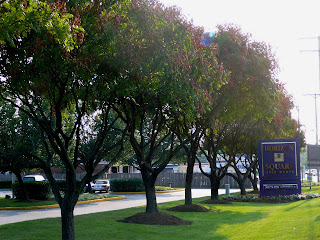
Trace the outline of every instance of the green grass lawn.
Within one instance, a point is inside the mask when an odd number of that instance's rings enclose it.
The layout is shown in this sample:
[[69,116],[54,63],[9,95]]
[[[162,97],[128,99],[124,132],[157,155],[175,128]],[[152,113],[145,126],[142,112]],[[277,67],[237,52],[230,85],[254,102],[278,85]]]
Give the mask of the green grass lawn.
[[[5,207],[29,207],[40,206],[53,205],[58,203],[55,200],[53,194],[51,197],[51,200],[44,201],[28,202],[22,202],[18,200],[14,199],[10,199],[0,198],[0,208]],[[99,199],[114,197],[117,197],[117,195],[113,195],[95,194],[81,194],[78,201],[83,201]]]
[[[264,239],[320,239],[320,198],[304,200],[288,203],[278,204],[256,203],[234,203],[230,205],[217,205],[201,204],[214,211],[209,213],[187,213],[169,212],[165,209],[185,203],[182,201],[159,204],[160,211],[166,212],[194,223],[188,226],[156,226],[122,223],[117,221],[133,215],[133,214],[144,211],[144,207],[85,215],[75,217],[75,222],[77,239],[118,239],[182,239],[186,240],[193,239]],[[33,239],[61,239],[61,232],[60,219],[45,219],[4,225],[0,226],[1,239],[24,239],[28,240]],[[194,199],[194,203],[198,204],[207,197],[199,199]],[[315,187],[310,191],[315,192],[319,192],[320,188]],[[308,191],[308,188],[302,191]]]

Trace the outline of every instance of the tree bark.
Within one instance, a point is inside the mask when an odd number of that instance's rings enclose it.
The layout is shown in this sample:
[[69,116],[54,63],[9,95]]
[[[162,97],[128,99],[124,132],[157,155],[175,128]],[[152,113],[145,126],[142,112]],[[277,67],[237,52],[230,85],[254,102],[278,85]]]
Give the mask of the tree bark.
[[146,202],[147,200],[146,208],[146,212],[152,213],[153,212],[158,212],[158,210],[156,198],[155,183],[157,176],[155,173],[150,173],[147,169],[143,167],[141,170],[142,177],[145,188],[146,196]]
[[[55,194],[60,195],[55,197],[60,205],[61,213],[62,235],[62,240],[75,240],[76,238],[74,220],[74,208],[78,200],[78,198],[80,194],[80,190],[81,186],[76,183],[76,179],[75,172],[71,171],[67,169],[66,174],[66,187],[65,194],[62,198],[59,192],[59,188],[54,190]],[[49,178],[52,180],[51,178],[52,176]],[[55,187],[57,187],[56,184]]]
[[156,199],[155,183],[156,182],[151,179],[149,179],[149,181],[145,183],[146,197],[147,203],[146,208],[146,212],[150,213],[157,212],[158,212],[157,202]]
[[86,184],[88,185],[87,191],[89,192],[87,193],[93,193],[92,186],[91,187],[91,182],[89,181],[88,180]]
[[61,213],[62,233],[62,239],[65,240],[75,240],[76,238],[74,226],[74,213],[73,215],[74,208],[74,204],[70,203],[74,201],[71,201],[69,202],[64,199],[62,205],[60,206],[61,208]]
[[239,185],[241,193],[239,194],[243,195],[246,195],[245,183],[244,185],[245,181],[243,180],[241,181],[239,181]]
[[191,205],[192,203],[192,191],[191,193],[192,186],[193,174],[194,162],[190,161],[187,167],[187,172],[185,182],[185,205]]
[[253,165],[252,174],[249,174],[248,177],[252,184],[253,189],[255,193],[258,193],[259,192],[258,185],[257,170],[257,163]]
[[220,187],[220,181],[217,180],[216,177],[212,176],[214,177],[210,177],[211,187],[211,200],[215,200],[219,199],[219,195],[218,191]]
[[191,140],[190,139],[191,147],[189,151],[187,146],[184,147],[187,154],[188,159],[187,166],[187,172],[185,182],[185,205],[192,205],[192,183],[193,179],[194,167],[197,156],[197,151],[199,147],[199,142],[200,136],[198,136]]
[[259,192],[258,185],[258,180],[255,174],[253,177],[249,175],[248,177],[251,182],[253,189],[254,192],[257,193]]

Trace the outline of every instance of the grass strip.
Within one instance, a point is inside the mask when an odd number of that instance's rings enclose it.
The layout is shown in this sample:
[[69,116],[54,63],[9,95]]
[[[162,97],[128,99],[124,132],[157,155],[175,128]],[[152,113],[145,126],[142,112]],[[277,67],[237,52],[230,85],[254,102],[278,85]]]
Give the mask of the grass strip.
[[[0,208],[23,208],[27,209],[30,208],[48,206],[53,205],[54,207],[58,207],[56,202],[55,199],[44,201],[25,202],[14,199],[12,199],[0,198]],[[118,197],[118,195],[112,195],[106,194],[108,195],[102,194],[81,194],[79,198],[78,203],[81,204],[87,203],[88,201],[95,200],[107,200],[113,198]]]
[[[212,212],[206,213],[192,213],[170,212],[165,209],[179,205],[184,204],[184,201],[178,201],[159,204],[160,211],[168,213],[192,222],[192,225],[186,226],[156,226],[122,223],[117,221],[144,211],[145,207],[140,207],[121,210],[77,216],[75,218],[76,235],[78,240],[101,239],[161,239],[231,239],[314,239],[320,238],[320,213],[318,209],[320,204],[320,198],[313,199],[281,204],[253,203],[234,203],[230,205],[219,205],[201,204],[199,202],[209,198],[200,198],[193,201],[195,204],[199,204],[212,210]],[[0,226],[1,238],[22,240],[33,239],[61,239],[60,218],[46,219],[4,225]]]
[[[193,223],[189,226],[154,226],[122,223],[117,221],[146,210],[144,207],[140,207],[121,210],[77,216],[75,218],[76,235],[78,240],[105,239],[128,239],[132,240],[137,239],[146,239],[150,238],[154,240],[161,239],[196,239],[200,238],[203,240],[210,239],[272,239],[320,239],[320,213],[319,209],[320,203],[320,198],[287,203],[274,204],[268,203],[243,203],[239,202],[228,205],[221,204],[221,205],[200,204],[200,202],[209,198],[202,198],[198,199],[194,199],[193,203],[201,205],[213,211],[209,213],[191,213],[169,212],[165,209],[184,204],[184,201],[178,201],[159,204],[160,211],[169,213]],[[1,238],[6,239],[27,240],[32,239],[36,240],[61,239],[61,222],[59,217],[52,219],[44,219],[4,225],[0,226]],[[320,187],[314,187],[310,190],[309,188],[303,188],[303,192],[307,192],[320,193]]]

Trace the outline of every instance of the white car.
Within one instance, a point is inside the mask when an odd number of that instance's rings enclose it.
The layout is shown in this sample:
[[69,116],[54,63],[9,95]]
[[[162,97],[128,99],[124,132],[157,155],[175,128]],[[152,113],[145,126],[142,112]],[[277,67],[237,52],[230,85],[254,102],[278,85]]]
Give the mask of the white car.
[[97,191],[103,192],[101,191],[109,192],[110,190],[110,185],[109,180],[99,180],[97,181],[96,182],[96,183],[92,185],[92,190],[94,194]]
[[27,175],[23,177],[23,181],[45,181],[45,178],[41,175]]

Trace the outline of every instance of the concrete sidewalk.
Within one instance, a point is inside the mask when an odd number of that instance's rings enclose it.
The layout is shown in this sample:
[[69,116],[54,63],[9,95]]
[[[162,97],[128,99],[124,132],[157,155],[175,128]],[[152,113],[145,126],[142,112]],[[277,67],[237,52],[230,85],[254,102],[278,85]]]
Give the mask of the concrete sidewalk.
[[[122,209],[141,206],[146,206],[146,201],[145,194],[127,194],[123,200],[116,200],[103,202],[99,202],[81,205],[77,205],[74,211],[74,215],[81,215],[93,213],[109,211]],[[0,225],[18,222],[40,219],[47,218],[55,218],[61,216],[60,209],[56,208],[57,209],[48,209],[26,210],[0,210]],[[157,193],[157,202],[160,203],[180,200],[184,200],[184,190],[179,192],[165,193]],[[192,189],[192,197],[195,198],[210,196],[210,189]],[[218,194],[225,194],[225,189],[220,189]],[[230,192],[238,192],[240,189],[231,189]],[[1,190],[0,196],[10,193],[3,193]]]

